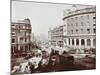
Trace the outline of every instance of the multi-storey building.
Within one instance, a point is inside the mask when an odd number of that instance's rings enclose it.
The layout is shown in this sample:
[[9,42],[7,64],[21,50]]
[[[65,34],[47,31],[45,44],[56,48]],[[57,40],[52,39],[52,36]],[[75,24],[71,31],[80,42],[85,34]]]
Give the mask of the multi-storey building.
[[64,26],[66,25],[62,25],[62,26],[57,27],[49,30],[48,32],[49,44],[55,46],[63,47],[64,43],[64,38],[63,40],[64,36],[63,37],[64,33]]
[[23,19],[25,20],[20,20],[16,22],[12,22],[11,25],[11,50],[13,58],[14,57],[18,57],[26,55],[24,54],[28,54],[28,53],[31,49],[31,30],[32,32],[31,24],[29,19]]
[[93,7],[83,8],[85,9],[80,9],[68,12],[67,10],[64,14],[64,18],[63,19],[66,26],[66,32],[65,37],[67,46],[69,46],[71,48],[78,49],[82,49],[87,48],[87,49],[91,48],[95,48],[96,46],[96,8],[94,5]]

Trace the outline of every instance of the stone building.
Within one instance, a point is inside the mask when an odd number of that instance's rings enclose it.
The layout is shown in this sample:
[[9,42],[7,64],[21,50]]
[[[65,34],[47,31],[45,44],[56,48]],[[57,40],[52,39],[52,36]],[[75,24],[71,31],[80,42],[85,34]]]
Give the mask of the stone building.
[[31,24],[29,19],[23,19],[25,20],[20,20],[16,22],[12,22],[11,25],[11,47],[12,57],[20,57],[25,55],[29,53],[31,49],[31,33],[32,29]]
[[87,48],[85,49],[95,48],[96,46],[96,7],[94,6],[92,7],[85,8],[81,9],[78,9],[71,11],[68,12],[67,10],[64,14],[64,16],[63,20],[66,26],[66,31],[64,36],[66,37],[64,38],[66,41],[67,46],[74,49],[83,49]]
[[63,47],[64,45],[64,26],[66,25],[61,25],[63,26],[56,27],[52,29],[51,28],[48,32],[49,44],[55,46]]

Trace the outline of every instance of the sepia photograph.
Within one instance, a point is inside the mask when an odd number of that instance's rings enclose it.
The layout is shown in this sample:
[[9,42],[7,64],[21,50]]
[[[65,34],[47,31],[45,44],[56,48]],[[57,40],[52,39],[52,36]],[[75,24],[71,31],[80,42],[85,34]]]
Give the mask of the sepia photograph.
[[10,27],[11,31],[11,45],[10,43],[11,49],[11,75],[16,75],[21,74],[23,75],[28,74],[41,73],[58,72],[71,71],[90,70],[95,70],[96,68],[96,7],[97,6],[93,5],[71,4],[63,3],[43,2],[18,0],[11,0],[11,23]]

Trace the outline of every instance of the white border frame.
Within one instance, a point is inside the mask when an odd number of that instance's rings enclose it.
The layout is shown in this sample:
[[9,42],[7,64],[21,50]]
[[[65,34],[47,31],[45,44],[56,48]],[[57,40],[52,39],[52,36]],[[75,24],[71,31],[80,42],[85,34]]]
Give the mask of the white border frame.
[[[0,39],[0,75],[10,75],[10,0],[0,0],[0,27],[1,25],[0,30],[0,36],[1,34]],[[96,0],[28,0],[29,1],[34,1],[47,2],[62,3],[77,4],[93,5],[96,5]],[[99,73],[99,67],[98,67],[100,63],[99,63],[100,61],[98,61],[97,66],[98,64],[97,69],[98,70],[91,70],[75,71],[60,72],[52,73],[54,72],[50,73],[38,73],[37,75],[41,74],[48,75],[52,74],[57,75],[55,74],[62,75],[60,74],[67,75],[65,74],[71,75],[75,75],[73,74],[80,75],[89,74],[94,75],[98,75]],[[98,16],[97,18],[97,22],[98,26],[96,27],[97,29],[97,35],[96,33],[98,41],[100,41],[99,38],[99,34],[100,36],[99,31],[100,30],[99,27],[100,27],[99,22],[100,24],[99,19],[99,18]],[[99,48],[100,50],[99,46],[99,42],[97,42],[96,47],[97,45],[96,50],[98,50],[97,55],[97,57],[98,59],[100,54],[98,53],[100,52]],[[100,16],[100,11],[98,11],[97,14],[99,17]],[[98,8],[99,10],[100,5],[99,7],[100,3],[99,5],[99,0],[98,1]],[[23,0],[25,1],[27,1],[25,0]],[[34,75],[36,75],[35,73]]]

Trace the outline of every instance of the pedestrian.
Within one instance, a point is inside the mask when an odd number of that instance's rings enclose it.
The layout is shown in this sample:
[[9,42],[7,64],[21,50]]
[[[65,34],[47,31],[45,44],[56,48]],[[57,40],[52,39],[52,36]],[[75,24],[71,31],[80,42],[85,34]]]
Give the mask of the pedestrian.
[[30,73],[30,70],[28,64],[25,68],[24,73]]
[[41,60],[38,65],[37,71],[40,72],[42,67],[41,64],[42,66],[42,60]]
[[20,65],[19,68],[19,73],[22,73],[22,65]]
[[30,72],[33,73],[35,72],[34,65],[32,63],[30,66]]

